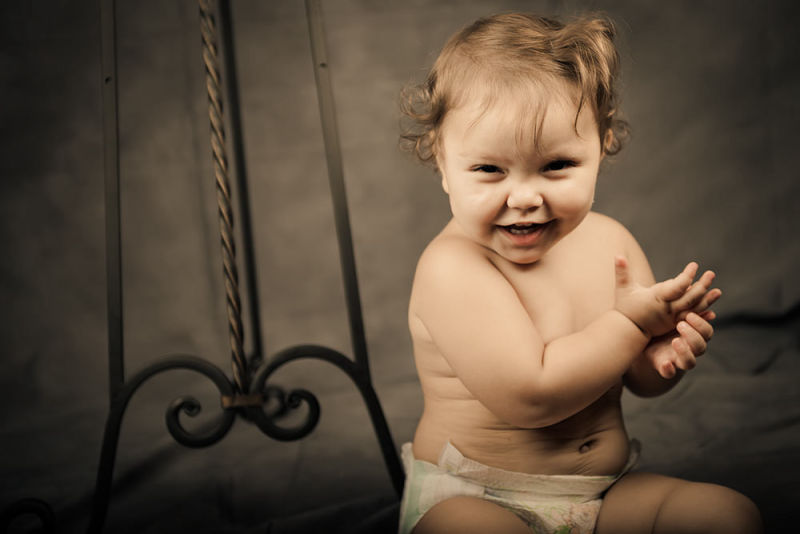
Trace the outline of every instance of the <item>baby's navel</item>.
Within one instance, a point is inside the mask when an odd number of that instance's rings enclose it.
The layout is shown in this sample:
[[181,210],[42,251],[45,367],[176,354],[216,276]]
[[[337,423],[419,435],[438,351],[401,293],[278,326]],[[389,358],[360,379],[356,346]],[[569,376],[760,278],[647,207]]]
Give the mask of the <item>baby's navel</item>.
[[597,441],[596,439],[592,439],[583,443],[579,448],[579,453],[583,454],[588,452],[593,448]]

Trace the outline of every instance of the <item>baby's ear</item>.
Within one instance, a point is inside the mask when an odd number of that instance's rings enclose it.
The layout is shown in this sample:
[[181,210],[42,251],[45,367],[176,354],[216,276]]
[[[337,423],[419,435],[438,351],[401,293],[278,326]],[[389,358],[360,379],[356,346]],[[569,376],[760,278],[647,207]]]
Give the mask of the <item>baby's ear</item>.
[[603,136],[601,150],[601,160],[613,146],[615,138],[613,130],[610,128],[608,128]]
[[432,144],[432,152],[434,168],[436,173],[440,175],[442,187],[445,193],[449,195],[449,187],[447,183],[447,179],[442,165],[442,155],[440,149],[434,144]]
[[445,193],[449,195],[449,188],[445,174],[442,172],[441,168],[437,166],[437,172],[440,174],[442,187]]

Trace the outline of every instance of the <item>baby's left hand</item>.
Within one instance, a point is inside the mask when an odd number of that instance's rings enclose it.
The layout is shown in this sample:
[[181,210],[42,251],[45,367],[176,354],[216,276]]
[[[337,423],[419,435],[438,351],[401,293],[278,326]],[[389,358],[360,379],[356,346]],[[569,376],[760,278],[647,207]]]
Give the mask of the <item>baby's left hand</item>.
[[706,352],[707,344],[713,334],[713,328],[709,322],[715,318],[714,311],[706,310],[699,313],[691,312],[676,325],[676,330],[653,339],[645,349],[644,354],[662,378],[667,379],[673,378],[678,371],[687,371],[695,367],[697,358]]

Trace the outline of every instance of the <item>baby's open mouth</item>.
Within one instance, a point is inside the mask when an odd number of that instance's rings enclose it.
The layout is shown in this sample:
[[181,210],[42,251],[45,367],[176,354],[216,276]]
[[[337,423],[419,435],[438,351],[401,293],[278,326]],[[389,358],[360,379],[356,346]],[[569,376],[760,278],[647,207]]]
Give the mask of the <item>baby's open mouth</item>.
[[516,235],[525,235],[533,233],[547,225],[548,223],[528,223],[524,224],[514,224],[501,226],[510,233]]

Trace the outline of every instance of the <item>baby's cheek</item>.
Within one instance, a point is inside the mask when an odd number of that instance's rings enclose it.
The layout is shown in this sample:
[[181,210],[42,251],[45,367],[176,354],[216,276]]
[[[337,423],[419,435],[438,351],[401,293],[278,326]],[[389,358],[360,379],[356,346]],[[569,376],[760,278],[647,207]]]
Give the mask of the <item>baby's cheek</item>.
[[564,184],[561,194],[559,195],[561,208],[565,211],[573,213],[582,213],[588,210],[592,205],[594,198],[594,188],[583,186],[579,183],[572,184]]
[[496,216],[505,207],[505,202],[502,196],[491,190],[476,190],[464,196],[464,207],[473,217],[484,222],[488,222],[493,221]]

